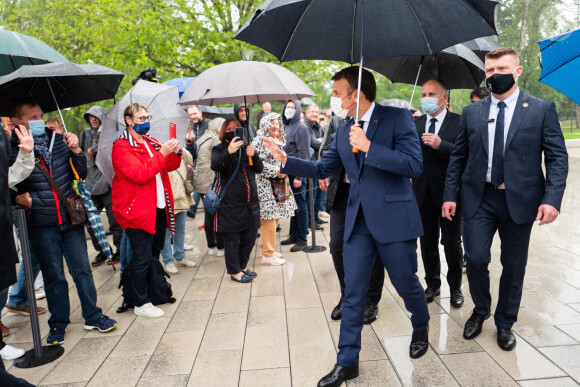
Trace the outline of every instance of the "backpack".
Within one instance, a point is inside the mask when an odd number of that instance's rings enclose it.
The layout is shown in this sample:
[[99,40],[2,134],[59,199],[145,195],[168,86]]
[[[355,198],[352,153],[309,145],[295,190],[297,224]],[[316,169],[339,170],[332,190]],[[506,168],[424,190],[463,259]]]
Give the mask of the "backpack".
[[[171,285],[167,282],[166,277],[170,279],[170,275],[166,272],[158,259],[153,259],[147,274],[148,295],[150,300],[153,305],[158,305],[166,303],[173,303],[177,301],[172,295]],[[117,313],[125,312],[127,309],[135,307],[135,301],[136,297],[131,285],[131,279],[130,268],[131,262],[129,262],[122,274],[118,288],[122,288],[123,304],[117,309]]]

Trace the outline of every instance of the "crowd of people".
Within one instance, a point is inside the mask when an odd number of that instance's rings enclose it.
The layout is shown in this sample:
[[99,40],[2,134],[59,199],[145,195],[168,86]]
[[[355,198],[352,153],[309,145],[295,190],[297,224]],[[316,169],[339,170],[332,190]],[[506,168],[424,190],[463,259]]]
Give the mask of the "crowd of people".
[[[426,305],[439,296],[442,284],[439,244],[444,248],[451,307],[463,306],[462,273],[465,266],[475,309],[465,324],[464,338],[475,338],[491,313],[489,270],[491,241],[497,230],[502,240],[501,261],[503,268],[495,317],[498,346],[511,351],[517,343],[511,328],[517,319],[532,224],[550,224],[558,215],[567,175],[567,155],[554,104],[520,91],[516,81],[522,70],[516,51],[504,47],[486,55],[487,86],[474,90],[461,116],[450,110],[448,87],[442,79],[430,79],[421,86],[421,108],[424,113],[413,118],[409,110],[375,104],[376,86],[373,75],[364,69],[358,90],[359,67],[348,67],[334,74],[331,107],[322,114],[317,104],[309,104],[303,114],[300,100],[287,100],[279,114],[264,102],[255,128],[247,105],[235,104],[233,117],[210,119],[197,105],[186,107],[191,121],[183,147],[176,138],[162,144],[149,134],[151,117],[146,107],[135,102],[124,109],[125,130],[114,143],[112,152],[113,182],[109,185],[96,163],[105,109],[93,105],[84,116],[88,126],[79,137],[65,130],[59,118],[44,119],[40,105],[31,98],[14,98],[10,103],[2,137],[4,166],[10,166],[8,181],[1,182],[6,193],[4,215],[11,227],[1,234],[15,265],[17,243],[29,243],[34,277],[41,273],[50,318],[47,345],[62,345],[71,315],[63,259],[76,286],[86,330],[110,331],[118,325],[99,308],[91,267],[119,262],[126,278],[123,287],[134,296],[134,314],[150,318],[164,316],[164,310],[153,304],[147,275],[154,261],[162,259],[166,273],[174,274],[197,265],[185,255],[192,247],[185,243],[187,217],[195,217],[205,196],[216,195],[221,199],[216,212],[205,211],[203,226],[209,256],[223,257],[230,280],[250,284],[259,275],[249,267],[250,256],[258,238],[261,265],[283,265],[287,259],[277,250],[281,219],[290,218],[288,237],[279,245],[291,245],[291,254],[305,249],[309,230],[320,230],[329,216],[331,254],[342,294],[330,317],[341,322],[338,361],[332,371],[320,380],[319,386],[335,386],[357,376],[362,326],[376,320],[386,271],[410,314],[413,328],[409,356],[417,359],[428,351],[429,312]],[[89,263],[84,226],[72,222],[57,191],[72,195],[75,176],[87,181],[97,212],[105,211],[116,252],[108,255],[89,224],[85,224],[98,255]],[[16,275],[13,267],[0,275],[0,307],[16,313],[30,314],[22,270]],[[13,204],[26,207],[29,241],[19,241],[11,226],[19,227],[8,211]],[[6,360],[22,356],[24,351],[0,342],[0,355]],[[425,290],[417,278],[417,239],[425,271]],[[312,210],[307,202],[307,179],[315,179]],[[542,153],[545,157],[546,175],[542,172]],[[10,331],[0,323],[3,337]],[[8,286],[14,284],[9,298]]]

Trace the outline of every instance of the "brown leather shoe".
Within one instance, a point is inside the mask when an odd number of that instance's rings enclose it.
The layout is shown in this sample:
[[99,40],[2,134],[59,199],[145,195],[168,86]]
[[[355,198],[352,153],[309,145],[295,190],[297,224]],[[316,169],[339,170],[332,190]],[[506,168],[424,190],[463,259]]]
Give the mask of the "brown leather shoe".
[[[17,307],[11,306],[7,304],[6,307],[7,310],[12,313],[24,315],[29,316],[30,314],[30,310],[28,305],[27,305],[23,307]],[[37,307],[37,313],[38,315],[42,314],[46,312],[46,308],[42,307]]]
[[5,326],[5,325],[0,322],[0,328],[2,336],[2,338],[3,338],[10,335],[10,333],[9,328]]

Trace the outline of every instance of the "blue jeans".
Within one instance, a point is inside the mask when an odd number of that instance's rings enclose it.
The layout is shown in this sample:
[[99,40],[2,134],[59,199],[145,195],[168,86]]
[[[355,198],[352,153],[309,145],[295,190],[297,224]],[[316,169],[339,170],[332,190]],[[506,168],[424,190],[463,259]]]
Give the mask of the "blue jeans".
[[184,246],[185,234],[185,228],[187,216],[187,212],[180,212],[175,215],[175,234],[173,237],[173,246],[171,242],[172,236],[171,230],[165,229],[165,242],[163,250],[160,251],[165,264],[173,262],[174,260],[181,261],[185,258]]
[[308,222],[308,213],[306,195],[306,179],[302,179],[302,184],[299,188],[295,188],[292,183],[293,179],[291,182],[291,186],[297,206],[294,216],[291,217],[290,226],[290,235],[297,240],[306,241]]
[[197,192],[193,192],[192,196],[194,201],[194,204],[190,206],[189,210],[194,213],[196,213],[201,199],[201,194]]
[[[17,282],[14,284],[12,292],[10,294],[8,301],[8,305],[16,307],[23,307],[28,305],[28,300],[26,286],[26,282],[24,270],[24,264],[22,263],[18,271],[17,278]],[[37,258],[31,248],[30,251],[30,255],[33,273],[33,277],[36,278],[40,271],[40,265]],[[0,313],[5,304],[0,304]]]
[[29,227],[30,243],[38,259],[44,277],[46,298],[51,317],[47,320],[50,328],[66,328],[70,321],[69,287],[64,273],[63,254],[66,261],[69,272],[75,283],[82,310],[82,315],[86,322],[94,321],[102,315],[102,309],[96,306],[97,294],[88,257],[84,230],[83,226],[73,226],[70,222],[63,225],[54,226]]
[[133,253],[130,242],[125,230],[123,232],[120,249],[120,253],[121,271],[125,270],[124,269],[132,259]]

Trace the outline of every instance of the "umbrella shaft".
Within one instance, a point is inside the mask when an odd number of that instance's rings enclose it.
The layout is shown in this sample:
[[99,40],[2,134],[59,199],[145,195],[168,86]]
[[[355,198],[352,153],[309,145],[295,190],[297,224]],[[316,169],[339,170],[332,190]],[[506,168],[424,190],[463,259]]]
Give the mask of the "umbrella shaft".
[[56,105],[58,111],[64,128],[65,132],[68,133],[65,122],[60,109],[58,105],[58,103],[54,93],[50,82],[48,78],[47,77],[47,82],[52,95]]

